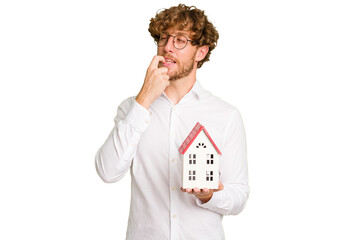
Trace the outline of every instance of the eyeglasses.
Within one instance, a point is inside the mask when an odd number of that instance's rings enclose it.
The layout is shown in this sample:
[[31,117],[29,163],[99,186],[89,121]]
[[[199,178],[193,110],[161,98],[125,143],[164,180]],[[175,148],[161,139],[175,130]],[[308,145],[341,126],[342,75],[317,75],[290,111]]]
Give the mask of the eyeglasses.
[[173,37],[173,43],[175,48],[179,50],[184,49],[187,45],[189,41],[192,42],[194,41],[188,39],[185,35],[177,35],[175,36],[163,33],[160,36],[159,40],[156,43],[158,47],[162,47],[166,45],[170,37]]

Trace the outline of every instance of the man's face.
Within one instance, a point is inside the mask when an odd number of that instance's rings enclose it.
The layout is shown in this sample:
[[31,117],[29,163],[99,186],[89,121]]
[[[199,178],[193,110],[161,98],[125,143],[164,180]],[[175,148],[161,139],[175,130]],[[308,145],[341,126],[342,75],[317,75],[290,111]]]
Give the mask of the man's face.
[[[173,36],[168,38],[166,45],[157,48],[157,54],[165,57],[166,61],[165,63],[160,63],[159,67],[165,67],[169,69],[167,73],[170,77],[169,80],[173,81],[188,76],[193,70],[196,64],[195,59],[197,51],[197,47],[193,46],[189,41],[186,46],[186,47],[180,50],[175,48],[173,40],[174,40]],[[175,36],[179,34],[184,35],[190,40],[190,31],[177,31],[172,29],[168,29],[165,33],[170,35]]]

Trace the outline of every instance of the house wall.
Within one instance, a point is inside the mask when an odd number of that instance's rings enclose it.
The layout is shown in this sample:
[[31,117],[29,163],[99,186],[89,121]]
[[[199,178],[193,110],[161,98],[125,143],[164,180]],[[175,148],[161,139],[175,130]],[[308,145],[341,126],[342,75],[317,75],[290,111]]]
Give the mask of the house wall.
[[[197,187],[202,189],[206,187],[210,189],[217,189],[218,187],[219,176],[218,172],[219,164],[219,158],[220,156],[215,149],[205,133],[202,130],[201,132],[194,141],[184,155],[182,155],[183,165],[183,188],[192,188]],[[196,164],[189,164],[189,154],[196,154]],[[206,171],[213,171],[213,181],[206,181]],[[196,180],[189,181],[189,171],[196,171]],[[213,154],[213,164],[207,164],[207,154]],[[207,147],[205,148],[201,145],[203,144]],[[199,148],[196,147],[199,146]]]

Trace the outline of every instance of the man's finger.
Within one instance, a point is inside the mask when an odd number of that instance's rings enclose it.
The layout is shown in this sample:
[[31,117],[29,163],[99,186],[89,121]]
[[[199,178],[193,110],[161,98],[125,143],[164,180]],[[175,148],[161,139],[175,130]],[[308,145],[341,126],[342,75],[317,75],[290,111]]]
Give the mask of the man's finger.
[[205,188],[203,189],[202,190],[203,193],[208,193],[209,191],[209,189],[207,188]]
[[160,62],[165,62],[165,58],[163,56],[159,56],[158,55],[154,56],[150,64],[150,68],[153,69],[158,68],[159,61]]
[[162,68],[157,68],[159,69],[155,71],[157,71],[161,74],[164,74],[168,72],[168,68],[164,67],[160,67]]

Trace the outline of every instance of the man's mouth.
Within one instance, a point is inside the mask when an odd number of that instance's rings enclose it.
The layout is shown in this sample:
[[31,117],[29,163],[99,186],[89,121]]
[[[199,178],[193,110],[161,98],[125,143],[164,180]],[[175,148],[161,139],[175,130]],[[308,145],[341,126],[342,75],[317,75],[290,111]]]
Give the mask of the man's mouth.
[[169,58],[165,57],[165,62],[168,63],[175,63],[177,62]]

